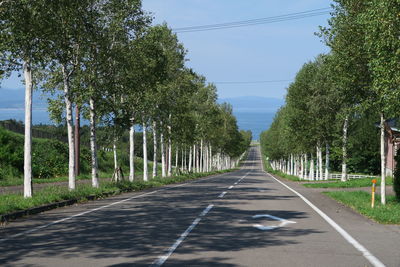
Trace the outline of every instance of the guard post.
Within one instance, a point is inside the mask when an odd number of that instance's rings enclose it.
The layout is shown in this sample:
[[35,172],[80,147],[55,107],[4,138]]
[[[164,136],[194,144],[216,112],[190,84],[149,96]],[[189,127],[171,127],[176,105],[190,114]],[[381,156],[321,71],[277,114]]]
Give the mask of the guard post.
[[374,208],[375,200],[376,183],[378,181],[375,179],[373,179],[372,182],[372,188],[371,192],[372,190],[371,201],[371,208]]

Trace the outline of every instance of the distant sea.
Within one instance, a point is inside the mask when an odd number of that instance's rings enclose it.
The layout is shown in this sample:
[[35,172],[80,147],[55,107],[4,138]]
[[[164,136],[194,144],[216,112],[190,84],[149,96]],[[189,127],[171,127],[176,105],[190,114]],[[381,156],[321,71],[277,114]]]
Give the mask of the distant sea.
[[272,122],[275,115],[275,113],[271,112],[237,112],[233,111],[234,115],[236,116],[238,125],[240,130],[252,130],[253,140],[259,140],[260,133],[263,131],[267,130],[270,126]]
[[[4,120],[13,119],[15,120],[24,122],[24,115],[25,117],[24,109],[18,108],[0,108],[0,120]],[[40,108],[38,109],[33,109],[32,114],[32,120],[33,124],[53,124],[49,117],[48,113],[46,108]]]

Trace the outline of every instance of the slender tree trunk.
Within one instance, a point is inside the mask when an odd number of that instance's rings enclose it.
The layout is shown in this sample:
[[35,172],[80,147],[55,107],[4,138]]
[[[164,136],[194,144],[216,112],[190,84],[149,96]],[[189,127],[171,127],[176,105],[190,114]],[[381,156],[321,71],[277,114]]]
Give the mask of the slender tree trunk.
[[163,132],[160,132],[160,138],[161,152],[162,168],[162,177],[166,177],[166,168],[165,151],[165,145],[164,136]]
[[156,121],[153,121],[153,171],[152,176],[153,178],[157,176],[157,133],[156,128],[157,126]]
[[89,101],[90,109],[90,136],[91,158],[91,163],[92,181],[92,185],[95,189],[99,187],[98,170],[97,148],[96,123],[95,102],[93,98],[91,97]]
[[196,172],[200,172],[200,166],[199,157],[200,159],[199,154],[200,154],[199,151],[198,147],[196,147]]
[[183,172],[184,168],[184,151],[182,146],[181,155],[181,169]]
[[117,139],[118,138],[114,137],[113,142],[113,148],[114,164],[114,168],[116,172],[118,168],[117,148]]
[[29,60],[26,60],[23,64],[25,83],[25,120],[24,151],[24,197],[28,198],[32,197],[32,128],[32,94],[33,90],[32,75],[31,65]]
[[192,168],[192,146],[190,146],[189,149],[189,160],[188,169],[189,173],[191,172]]
[[143,179],[144,181],[148,181],[148,167],[147,150],[147,132],[146,125],[143,121],[142,128],[143,126]]
[[209,147],[209,151],[210,161],[209,171],[212,171],[213,167],[213,160],[212,151],[212,147],[210,143]]
[[310,164],[310,180],[315,180],[314,169],[314,161],[313,156],[311,153]]
[[187,168],[187,150],[185,146],[184,148],[184,169],[186,172]]
[[[172,126],[168,125],[168,134],[169,132],[168,141],[168,176],[171,176],[172,166],[172,150],[171,133],[172,135],[171,127]],[[171,114],[169,114],[169,121],[171,124]]]
[[329,143],[326,143],[326,149],[325,166],[325,180],[328,180],[329,178],[330,159],[330,147]]
[[172,148],[171,139],[169,136],[168,143],[168,176],[171,176],[172,172]]
[[341,181],[347,181],[347,149],[348,133],[349,115],[346,115],[345,120],[343,126],[342,146],[342,168]]
[[303,178],[308,178],[309,176],[307,170],[308,161],[308,157],[307,153],[305,153],[304,158],[304,167],[303,174]]
[[135,131],[134,122],[134,118],[131,119],[131,124],[132,124],[130,128],[129,139],[130,146],[129,149],[130,153],[129,154],[129,160],[130,168],[129,181],[133,182],[135,177],[135,171],[134,164],[135,156],[134,147]]
[[178,168],[179,154],[179,150],[177,146],[175,149],[175,167],[176,171]]
[[386,176],[386,164],[385,145],[385,120],[383,112],[380,115],[380,144],[381,164],[381,202],[384,206],[386,203],[386,182],[385,184]]
[[75,168],[75,174],[77,177],[80,173],[80,108],[77,104],[75,107],[75,153],[75,163],[76,161]]
[[319,163],[319,180],[323,180],[324,173],[323,172],[323,165],[322,152],[322,148],[320,143],[318,143],[318,147],[319,153],[318,157]]
[[200,142],[200,172],[201,172],[205,171],[203,169],[203,139],[201,139]]
[[69,190],[74,190],[76,186],[75,165],[75,151],[74,142],[73,121],[72,102],[70,98],[70,89],[69,76],[67,72],[66,68],[63,64],[62,69],[63,75],[64,97],[66,108],[66,114],[67,128],[68,136],[69,158]]

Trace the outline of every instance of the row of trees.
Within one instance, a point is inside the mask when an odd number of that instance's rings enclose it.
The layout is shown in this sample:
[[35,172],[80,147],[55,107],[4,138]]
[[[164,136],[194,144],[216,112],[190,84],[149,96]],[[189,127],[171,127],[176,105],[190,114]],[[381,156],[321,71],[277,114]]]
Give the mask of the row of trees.
[[[318,56],[315,60],[304,65],[298,73],[294,82],[289,86],[285,106],[279,111],[271,128],[262,135],[266,153],[276,167],[283,168],[290,173],[320,179],[327,179],[330,167],[330,151],[339,152],[337,147],[341,145],[342,163],[342,181],[347,180],[348,145],[351,123],[370,121],[373,128],[373,120],[380,121],[380,141],[381,201],[385,205],[385,130],[384,125],[386,119],[398,115],[398,104],[400,93],[400,67],[398,63],[400,58],[400,41],[399,37],[400,25],[398,17],[400,6],[396,1],[386,0],[335,0],[334,10],[329,21],[329,27],[321,28],[319,35],[331,49],[330,54]],[[369,130],[370,139],[377,138],[373,130]],[[322,149],[325,148],[325,164],[323,164]],[[369,141],[369,145],[374,145],[374,141]],[[310,167],[306,173],[306,166]]]
[[[110,137],[113,141],[116,180],[120,180],[116,143],[127,128],[130,132],[130,170],[129,180],[134,181],[134,141],[135,127],[141,125],[143,133],[144,180],[148,180],[147,153],[147,129],[152,128],[155,156],[159,147],[162,160],[162,177],[171,175],[173,146],[176,152],[183,149],[189,159],[188,170],[203,171],[219,168],[230,168],[246,147],[244,136],[239,132],[230,106],[216,104],[216,86],[206,83],[206,79],[184,66],[186,50],[166,24],[151,26],[152,17],[143,11],[140,0],[34,0],[8,1],[0,1],[0,62],[2,71],[7,75],[14,71],[23,71],[26,91],[25,104],[24,196],[32,197],[31,146],[32,91],[34,87],[53,93],[54,97],[49,100],[49,111],[55,120],[65,119],[67,127],[69,154],[69,190],[75,189],[76,157],[73,112],[75,106],[77,119],[81,111],[90,122],[90,143],[92,167],[92,186],[99,187],[96,130],[99,124],[108,127]],[[153,177],[157,175],[157,164],[154,164]]]

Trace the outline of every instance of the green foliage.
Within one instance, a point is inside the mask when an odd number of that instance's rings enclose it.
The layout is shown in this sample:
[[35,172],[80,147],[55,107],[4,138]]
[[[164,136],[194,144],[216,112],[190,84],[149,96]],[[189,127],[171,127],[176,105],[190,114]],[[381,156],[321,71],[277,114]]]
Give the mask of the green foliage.
[[326,192],[323,193],[353,209],[363,215],[379,223],[390,224],[400,224],[400,202],[398,202],[394,196],[387,196],[387,202],[385,206],[380,203],[380,196],[376,194],[375,207],[371,209],[371,194],[367,192],[361,191],[344,192],[342,191],[335,191],[333,192]]

